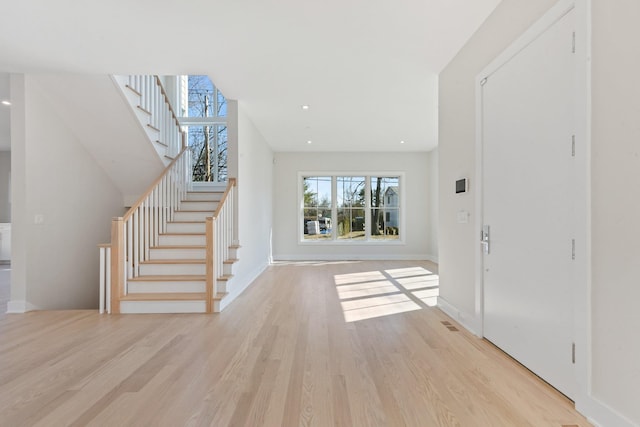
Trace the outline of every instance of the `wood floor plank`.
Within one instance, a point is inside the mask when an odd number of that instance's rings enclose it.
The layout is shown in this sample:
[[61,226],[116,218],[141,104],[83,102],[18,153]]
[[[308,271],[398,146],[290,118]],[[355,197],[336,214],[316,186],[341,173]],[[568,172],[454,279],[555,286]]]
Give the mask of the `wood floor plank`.
[[437,266],[429,262],[389,261],[279,263],[270,267],[221,314],[101,315],[94,311],[38,312],[0,317],[0,425],[21,426],[81,425],[94,426],[337,426],[341,427],[400,426],[430,427],[435,426],[590,426],[567,399],[488,342],[475,337],[432,305],[437,291]]

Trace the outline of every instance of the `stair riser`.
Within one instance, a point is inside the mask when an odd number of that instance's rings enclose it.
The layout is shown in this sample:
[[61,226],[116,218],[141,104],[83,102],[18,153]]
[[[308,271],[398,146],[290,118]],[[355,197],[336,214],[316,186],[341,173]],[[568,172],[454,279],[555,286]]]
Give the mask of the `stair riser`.
[[206,249],[176,249],[172,248],[170,249],[150,249],[150,260],[171,259],[205,259]]
[[206,285],[204,281],[146,281],[142,282],[129,282],[128,287],[129,293],[201,293],[205,292]]
[[223,264],[223,275],[232,275],[233,271],[233,264],[225,264],[227,263]]
[[217,207],[218,203],[214,201],[183,201],[180,205],[180,210],[185,211],[207,211],[213,213]]
[[166,228],[166,233],[206,233],[206,227],[205,223],[167,223]]
[[192,192],[224,192],[226,188],[227,184],[226,182],[215,182],[217,183],[209,182],[194,182],[189,190],[190,194]]
[[201,246],[206,244],[206,237],[203,233],[202,235],[161,235],[159,238],[159,245],[168,245],[172,246],[177,245],[196,245]]
[[140,276],[149,275],[205,275],[205,264],[142,264],[140,267]]
[[218,281],[216,287],[216,291],[220,293],[224,293],[228,292],[227,287],[227,285],[228,281]]
[[234,259],[238,259],[238,249],[240,248],[229,248],[229,258]]
[[205,193],[191,192],[186,194],[186,201],[217,201],[221,200],[223,193]]
[[202,313],[206,312],[206,306],[205,301],[121,301],[120,312],[125,314],[129,313]]
[[213,217],[213,212],[181,212],[179,211],[174,213],[173,221],[205,221],[207,217]]

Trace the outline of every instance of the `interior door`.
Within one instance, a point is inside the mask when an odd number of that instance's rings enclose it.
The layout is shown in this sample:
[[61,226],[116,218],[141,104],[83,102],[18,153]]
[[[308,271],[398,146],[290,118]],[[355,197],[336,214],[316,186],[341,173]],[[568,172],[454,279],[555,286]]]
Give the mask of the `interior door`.
[[572,138],[574,131],[574,95],[573,12],[569,12],[489,76],[481,85],[483,188],[483,222],[488,228],[489,247],[483,256],[484,336],[570,398],[574,395],[575,379],[572,364],[573,322],[572,286],[573,280],[572,247],[573,171]]

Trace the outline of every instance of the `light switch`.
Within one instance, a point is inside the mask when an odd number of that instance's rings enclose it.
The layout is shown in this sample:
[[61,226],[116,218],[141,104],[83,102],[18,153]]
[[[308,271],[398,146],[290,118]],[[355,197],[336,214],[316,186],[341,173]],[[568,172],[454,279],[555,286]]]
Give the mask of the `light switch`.
[[44,215],[42,214],[36,214],[34,217],[34,223],[37,224],[43,224],[44,222]]
[[458,211],[457,216],[457,222],[460,223],[468,223],[469,219],[469,212],[462,210],[464,211]]

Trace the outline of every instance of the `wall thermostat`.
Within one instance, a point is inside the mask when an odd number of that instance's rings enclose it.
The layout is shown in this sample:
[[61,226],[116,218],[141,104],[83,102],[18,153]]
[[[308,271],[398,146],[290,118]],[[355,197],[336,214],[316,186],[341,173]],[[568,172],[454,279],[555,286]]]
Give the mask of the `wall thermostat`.
[[455,186],[456,190],[456,194],[460,193],[464,193],[468,191],[468,185],[469,181],[468,178],[461,178],[463,179],[456,180]]

